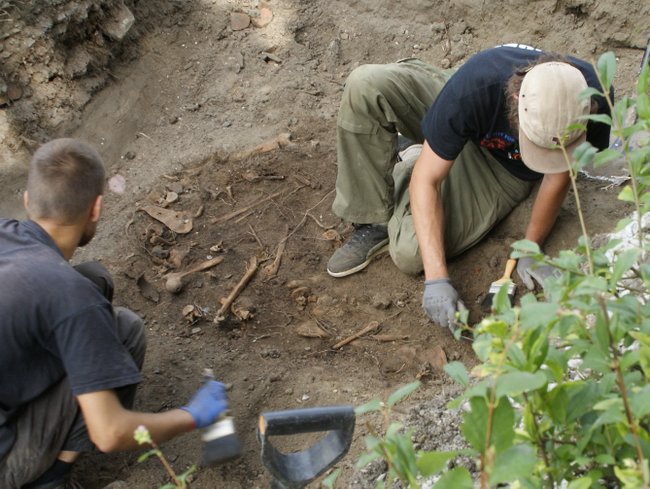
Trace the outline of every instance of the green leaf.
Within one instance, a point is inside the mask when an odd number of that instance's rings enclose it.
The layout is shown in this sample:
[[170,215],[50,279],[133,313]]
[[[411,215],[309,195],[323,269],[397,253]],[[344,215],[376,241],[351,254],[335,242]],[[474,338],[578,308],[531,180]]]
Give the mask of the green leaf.
[[622,153],[620,151],[612,149],[606,149],[601,151],[595,155],[593,163],[595,167],[601,166],[607,163],[618,159],[622,157]]
[[497,455],[489,481],[491,486],[508,482],[514,481],[521,478],[525,478],[531,474],[537,462],[536,451],[531,445],[522,443],[512,446],[508,449]]
[[650,385],[646,385],[640,390],[636,392],[631,395],[630,402],[631,408],[635,418],[640,419],[646,415],[650,414]]
[[417,389],[418,389],[421,384],[419,381],[416,381],[405,385],[398,389],[389,396],[387,403],[388,407],[392,407],[407,397]]
[[449,363],[444,366],[444,371],[453,378],[453,379],[464,387],[468,387],[470,382],[469,376],[465,367],[461,362],[455,361]]
[[473,482],[469,471],[464,467],[457,467],[443,475],[433,487],[433,489],[473,489]]
[[356,416],[359,416],[371,412],[381,411],[382,407],[381,401],[377,399],[374,399],[365,404],[362,405],[355,408],[355,412]]
[[588,114],[590,115],[581,116],[580,119],[583,120],[588,120],[605,124],[609,126],[613,125],[612,124],[612,120],[610,116],[606,114]]
[[605,92],[608,92],[612,84],[615,75],[616,69],[616,60],[615,56],[613,52],[609,51],[601,55],[598,60],[597,64],[597,68],[599,76],[604,88]]
[[573,480],[568,484],[567,489],[589,489],[591,486],[593,482],[590,477],[581,477],[581,478]]
[[636,108],[638,116],[643,119],[650,119],[650,99],[646,93],[642,93],[637,96],[636,103]]
[[558,319],[559,304],[553,303],[538,302],[533,304],[528,304],[522,307],[520,316],[522,328],[531,329],[541,326],[545,326],[553,322]]
[[499,398],[506,395],[510,396],[514,396],[540,388],[546,384],[547,380],[546,376],[541,372],[532,373],[519,371],[505,374],[499,377],[496,384],[496,397]]
[[494,446],[497,454],[508,448],[512,445],[514,437],[515,412],[508,398],[503,397],[498,400],[498,404],[494,410],[492,422],[492,428],[491,445]]
[[325,487],[331,489],[333,488],[336,481],[340,474],[341,470],[342,469],[338,468],[333,471],[324,479],[323,479],[321,484]]
[[484,453],[486,448],[485,444],[488,422],[488,409],[486,399],[476,397],[470,399],[470,411],[463,414],[464,421],[461,425],[461,430],[465,437],[472,447],[481,453]]
[[528,240],[518,240],[512,244],[513,251],[512,256],[514,258],[518,258],[524,256],[536,255],[541,253],[539,245],[535,242]]
[[381,457],[380,453],[374,451],[368,452],[361,455],[354,466],[359,469],[363,468],[375,460]]
[[635,199],[633,190],[630,185],[626,185],[621,191],[618,195],[618,199],[625,202],[635,202]]
[[419,454],[417,461],[417,467],[420,473],[424,477],[429,477],[435,475],[447,466],[448,461],[454,458],[459,454],[455,451],[449,452],[424,451]]
[[614,265],[610,282],[610,286],[612,290],[616,290],[616,285],[623,275],[626,272],[631,269],[633,265],[637,262],[640,252],[640,250],[634,249],[628,249],[617,255]]
[[153,456],[158,456],[159,452],[160,453],[158,449],[151,449],[146,452],[140,455],[137,460],[138,463],[144,462],[144,461]]

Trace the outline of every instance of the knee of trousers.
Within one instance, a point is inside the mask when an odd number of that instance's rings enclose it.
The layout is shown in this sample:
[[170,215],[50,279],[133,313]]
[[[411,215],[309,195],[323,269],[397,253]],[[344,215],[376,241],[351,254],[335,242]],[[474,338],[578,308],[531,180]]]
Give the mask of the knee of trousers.
[[419,248],[416,243],[415,246],[395,246],[391,243],[389,250],[390,255],[394,263],[400,271],[409,275],[417,275],[423,271],[423,264],[419,252]]
[[345,90],[348,94],[348,99],[351,104],[359,101],[368,96],[369,100],[376,100],[377,91],[381,93],[386,85],[389,81],[388,70],[385,65],[377,64],[366,64],[356,68],[349,74],[345,84]]
[[144,322],[135,312],[123,307],[115,307],[115,314],[119,338],[135,360],[139,367],[142,367],[147,346]]

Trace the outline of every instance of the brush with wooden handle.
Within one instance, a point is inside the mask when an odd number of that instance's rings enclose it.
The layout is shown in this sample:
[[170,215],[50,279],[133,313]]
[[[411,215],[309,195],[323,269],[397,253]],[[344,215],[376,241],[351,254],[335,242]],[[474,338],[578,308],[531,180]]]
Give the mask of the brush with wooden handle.
[[492,282],[488,291],[488,292],[483,299],[481,306],[486,309],[491,309],[494,297],[504,285],[507,287],[507,294],[510,302],[512,305],[516,289],[516,284],[512,281],[511,276],[517,264],[517,260],[512,258],[507,261],[503,276],[496,281]]

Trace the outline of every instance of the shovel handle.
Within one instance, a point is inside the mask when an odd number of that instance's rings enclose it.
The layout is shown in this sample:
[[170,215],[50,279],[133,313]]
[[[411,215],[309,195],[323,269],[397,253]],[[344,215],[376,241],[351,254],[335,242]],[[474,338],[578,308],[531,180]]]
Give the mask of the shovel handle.
[[[350,448],[355,422],[355,414],[352,406],[329,406],[264,413],[260,415],[257,434],[261,447],[261,456],[263,464],[273,477],[272,489],[301,489],[322,474],[345,455]],[[325,436],[305,450],[289,453],[282,453],[273,446],[270,439],[274,435],[294,435],[312,432],[326,432]]]
[[260,435],[273,436],[326,431],[343,429],[354,424],[355,415],[353,406],[342,405],[334,406],[307,408],[264,413],[260,415],[258,428]]

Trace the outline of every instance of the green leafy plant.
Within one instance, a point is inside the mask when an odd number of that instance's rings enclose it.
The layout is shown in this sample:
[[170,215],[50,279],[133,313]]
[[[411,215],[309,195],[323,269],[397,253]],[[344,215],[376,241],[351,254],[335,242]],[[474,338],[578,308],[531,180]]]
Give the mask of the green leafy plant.
[[[588,115],[585,120],[609,124],[621,146],[598,153],[588,142],[576,149],[570,173],[583,232],[575,249],[562,251],[554,258],[546,257],[535,243],[521,240],[513,245],[513,257],[530,256],[557,269],[558,273],[546,281],[544,295],[526,294],[514,308],[507,299],[505,287],[494,297],[494,313],[473,327],[473,348],[480,362],[470,374],[460,362],[449,363],[444,370],[465,388],[464,393],[450,404],[450,408],[463,408],[461,430],[479,467],[477,477],[462,466],[449,470],[446,463],[458,453],[413,451],[408,431],[391,425],[382,438],[372,433],[367,442],[369,452],[359,463],[382,457],[389,463],[389,480],[399,479],[406,487],[419,488],[422,477],[441,474],[432,488],[471,489],[477,482],[482,489],[505,486],[516,488],[650,488],[650,268],[646,230],[650,224],[650,137],[649,67],[644,66],[633,97],[623,97],[614,104],[608,93],[617,66],[613,53],[607,53],[599,58],[596,68],[605,93],[588,88],[583,96],[605,96],[613,116]],[[620,222],[616,230],[621,235],[596,246],[589,235],[583,219],[576,181],[579,171],[591,164],[596,166],[623,157],[631,177],[620,193],[619,198],[634,205],[634,215]],[[637,113],[632,125],[623,124],[631,109]],[[381,405],[371,403],[364,411],[379,410]]]
[[134,439],[141,445],[145,444],[153,446],[151,449],[139,456],[138,461],[140,463],[153,456],[158,457],[173,482],[163,485],[158,489],[186,489],[189,484],[188,477],[196,471],[196,466],[192,465],[189,469],[179,475],[177,475],[158,446],[153,440],[147,428],[141,425],[134,432]]

